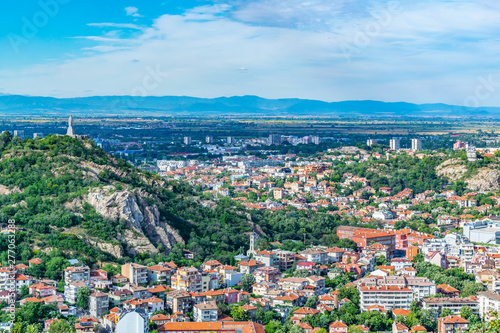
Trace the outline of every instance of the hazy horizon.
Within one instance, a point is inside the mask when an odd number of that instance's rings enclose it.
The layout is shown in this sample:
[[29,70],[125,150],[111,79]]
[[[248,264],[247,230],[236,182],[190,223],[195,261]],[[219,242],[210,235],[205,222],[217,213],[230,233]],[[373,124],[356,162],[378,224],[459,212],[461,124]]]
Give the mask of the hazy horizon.
[[206,98],[252,95],[271,99],[296,98],[326,101],[374,100],[387,102],[438,103],[466,106],[500,106],[500,75],[497,65],[500,4],[494,1],[446,0],[420,2],[375,0],[368,2],[363,1],[289,0],[158,1],[143,3],[136,0],[125,3],[115,0],[103,4],[94,0],[83,2],[64,0],[48,0],[25,3],[7,0],[0,16],[3,20],[0,61],[0,92],[7,94],[56,97],[121,96],[191,96]]

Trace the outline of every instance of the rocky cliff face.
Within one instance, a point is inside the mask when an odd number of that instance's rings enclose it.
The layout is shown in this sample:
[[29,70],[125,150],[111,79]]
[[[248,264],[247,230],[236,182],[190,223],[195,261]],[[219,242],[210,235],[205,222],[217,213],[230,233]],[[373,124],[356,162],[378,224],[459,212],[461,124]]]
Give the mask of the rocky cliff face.
[[468,162],[457,159],[451,159],[444,162],[437,167],[436,170],[437,175],[444,177],[453,182],[461,180],[465,182],[468,189],[476,192],[480,192],[484,193],[499,190],[500,188],[500,172],[495,164],[491,164],[487,167],[476,170],[472,175],[467,175],[468,170],[467,165]]
[[114,245],[110,243],[106,243],[96,239],[93,239],[89,237],[86,237],[82,239],[89,244],[97,247],[104,252],[106,252],[117,258],[118,258],[122,257],[124,253],[123,248],[119,245]]
[[443,163],[436,167],[436,172],[438,176],[444,177],[452,181],[456,181],[461,179],[467,171],[467,167],[463,164],[464,162],[459,159],[451,159],[443,162]]
[[467,188],[471,189],[471,190],[484,193],[492,191],[496,191],[500,189],[500,171],[488,168],[483,168],[478,170],[478,173],[474,175],[465,181],[467,185]]
[[106,187],[93,189],[88,193],[87,202],[95,208],[97,212],[103,216],[113,220],[117,220],[124,219],[132,230],[128,230],[118,239],[128,244],[126,252],[130,254],[134,254],[143,252],[158,253],[156,245],[161,244],[169,251],[176,242],[185,243],[180,235],[164,221],[161,221],[160,213],[156,204],[149,204],[147,198],[155,199],[148,193],[141,190],[134,193],[127,190],[114,191],[114,186],[104,186]]

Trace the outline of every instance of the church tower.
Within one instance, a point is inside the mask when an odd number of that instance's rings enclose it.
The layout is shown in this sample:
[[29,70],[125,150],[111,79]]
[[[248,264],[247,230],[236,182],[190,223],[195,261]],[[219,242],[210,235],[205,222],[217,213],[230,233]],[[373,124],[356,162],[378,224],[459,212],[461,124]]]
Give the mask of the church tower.
[[251,256],[250,255],[255,253],[256,252],[257,242],[260,238],[258,234],[254,232],[251,232],[250,235],[250,240],[249,249],[247,253],[247,256]]

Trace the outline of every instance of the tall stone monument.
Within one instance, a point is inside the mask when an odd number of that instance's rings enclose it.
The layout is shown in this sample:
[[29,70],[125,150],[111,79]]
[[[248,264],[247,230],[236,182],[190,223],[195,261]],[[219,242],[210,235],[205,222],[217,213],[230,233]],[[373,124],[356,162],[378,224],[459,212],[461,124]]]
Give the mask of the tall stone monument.
[[75,137],[75,135],[73,127],[73,117],[70,115],[68,122],[68,127],[66,136],[67,135],[71,137]]

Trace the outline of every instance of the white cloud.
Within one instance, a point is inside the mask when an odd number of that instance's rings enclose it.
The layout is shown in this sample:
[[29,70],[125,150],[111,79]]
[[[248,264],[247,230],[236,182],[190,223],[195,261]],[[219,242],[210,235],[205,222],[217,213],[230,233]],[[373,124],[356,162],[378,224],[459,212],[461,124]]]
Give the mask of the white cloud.
[[143,16],[138,13],[138,9],[137,7],[129,6],[124,8],[126,12],[126,15],[129,16],[137,17],[141,17]]
[[[403,1],[387,20],[374,14],[393,8],[385,1],[371,1],[368,7],[359,0],[332,1],[326,0],[290,1],[262,0],[235,4],[197,7],[180,15],[162,15],[148,27],[110,23],[92,23],[94,27],[113,28],[98,36],[81,36],[91,43],[80,57],[62,62],[52,62],[18,70],[0,70],[0,86],[9,87],[10,92],[37,95],[72,96],[130,94],[147,82],[153,68],[166,73],[156,85],[148,85],[147,93],[151,95],[184,95],[211,97],[252,94],[270,98],[293,97],[322,99],[327,101],[361,99],[418,102],[441,102],[459,104],[477,88],[479,77],[499,73],[498,62],[500,25],[496,19],[500,12],[500,5],[490,1],[430,1],[415,2]],[[484,105],[500,105],[500,90],[480,102]],[[118,29],[133,29],[135,34],[119,34]],[[362,44],[358,37],[363,35],[369,36]]]
[[130,29],[141,30],[144,28],[140,26],[135,24],[112,23],[108,22],[104,22],[102,23],[91,23],[87,24],[88,26],[99,27],[104,27],[121,28]]

